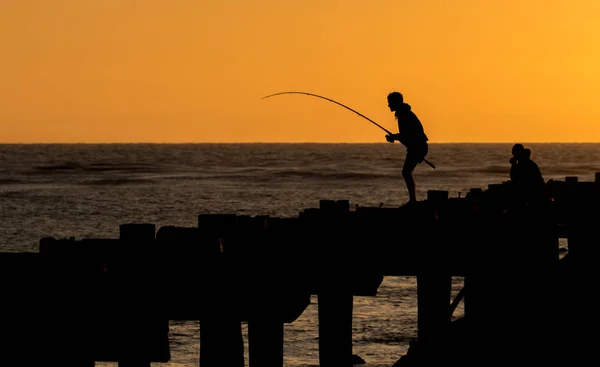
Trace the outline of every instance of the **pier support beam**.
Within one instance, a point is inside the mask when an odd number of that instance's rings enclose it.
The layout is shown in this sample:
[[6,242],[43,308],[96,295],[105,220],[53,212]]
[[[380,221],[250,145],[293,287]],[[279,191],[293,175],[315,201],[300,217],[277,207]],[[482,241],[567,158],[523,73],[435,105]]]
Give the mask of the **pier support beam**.
[[220,367],[224,366],[233,367],[244,367],[244,348],[240,321],[224,316],[214,315],[216,316],[201,320],[200,328],[200,366],[205,367]]
[[203,305],[203,317],[200,321],[200,367],[244,367],[244,346],[238,301],[231,289],[237,289],[239,280],[236,276],[235,262],[229,263],[224,259],[235,250],[236,214],[203,214],[198,216],[198,225],[200,236],[199,246],[203,249],[203,253],[211,263],[212,269],[207,278],[203,296],[210,295],[212,302]]
[[423,362],[423,356],[428,356],[426,363],[419,365],[436,365],[436,361],[443,361],[446,356],[445,349],[448,339],[448,333],[450,322],[450,313],[451,287],[452,279],[451,275],[443,273],[427,272],[417,275],[418,309],[418,320],[419,360]]
[[318,294],[319,353],[319,367],[352,367],[352,328],[353,296],[351,292],[341,292],[328,291]]
[[264,318],[249,320],[248,325],[249,353],[249,367],[283,367],[283,351],[284,341],[283,337],[284,331],[284,323],[277,319],[264,317]]
[[145,270],[153,266],[149,262],[152,257],[147,256],[151,250],[145,245],[153,245],[155,238],[156,228],[154,224],[148,223],[127,223],[120,225],[120,231],[119,240],[123,241],[122,247],[123,257],[120,272],[125,282],[122,289],[120,310],[125,312],[126,318],[118,321],[123,327],[123,335],[119,336],[121,344],[121,356],[118,362],[119,367],[151,367],[151,361],[161,360],[166,361],[171,357],[168,343],[168,319],[140,316],[149,313],[142,310],[150,305],[152,295],[149,288],[137,286],[142,278]]

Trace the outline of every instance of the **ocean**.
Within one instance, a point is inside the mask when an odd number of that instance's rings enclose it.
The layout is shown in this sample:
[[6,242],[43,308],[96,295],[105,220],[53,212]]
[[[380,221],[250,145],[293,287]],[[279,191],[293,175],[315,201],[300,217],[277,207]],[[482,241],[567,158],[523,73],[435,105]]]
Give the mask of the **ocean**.
[[[370,144],[257,144],[0,144],[0,252],[37,252],[40,238],[48,236],[59,238],[119,238],[119,224],[133,222],[153,223],[159,228],[166,225],[196,226],[199,213],[227,213],[245,215],[269,215],[273,217],[296,217],[302,209],[318,207],[320,199],[349,200],[351,205],[398,207],[409,200],[401,174],[405,148],[398,144],[378,143]],[[406,353],[409,341],[416,337],[416,280],[411,277],[385,277],[376,297],[354,297],[353,352],[365,360],[368,367],[390,366]],[[448,190],[451,198],[464,195],[472,188],[482,188],[508,180],[511,144],[432,144],[427,158],[438,168],[420,164],[415,171],[418,200],[426,199],[427,190]],[[545,179],[563,180],[567,176],[578,176],[580,181],[593,181],[595,172],[600,171],[600,144],[523,144],[532,151]],[[289,367],[318,366],[318,335],[316,296],[311,304],[295,323],[285,325],[284,364]],[[195,321],[171,321],[170,326],[171,362],[151,364],[166,367],[184,367],[199,366],[199,323]],[[462,279],[454,279],[454,293],[461,289]],[[243,325],[247,364],[247,325]],[[96,366],[114,366],[118,364],[97,362]],[[459,306],[456,317],[463,311]]]

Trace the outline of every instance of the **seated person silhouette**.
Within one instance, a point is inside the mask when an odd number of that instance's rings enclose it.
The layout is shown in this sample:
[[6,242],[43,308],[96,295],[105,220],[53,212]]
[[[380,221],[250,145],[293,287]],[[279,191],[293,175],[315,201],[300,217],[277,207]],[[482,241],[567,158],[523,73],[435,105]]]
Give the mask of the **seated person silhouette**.
[[512,147],[512,156],[510,159],[511,166],[510,173],[510,179],[513,186],[516,190],[516,193],[521,200],[530,205],[541,204],[545,198],[545,181],[537,163],[531,159],[531,149],[525,148],[522,144],[518,143]]

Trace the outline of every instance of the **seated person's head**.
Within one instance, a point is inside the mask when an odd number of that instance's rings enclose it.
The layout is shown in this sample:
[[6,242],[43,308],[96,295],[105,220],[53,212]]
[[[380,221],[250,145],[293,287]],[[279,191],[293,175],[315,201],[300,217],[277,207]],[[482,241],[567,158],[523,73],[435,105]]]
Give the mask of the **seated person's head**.
[[525,151],[525,149],[523,145],[519,143],[515,144],[514,144],[512,148],[512,154],[515,158],[519,159],[524,157]]

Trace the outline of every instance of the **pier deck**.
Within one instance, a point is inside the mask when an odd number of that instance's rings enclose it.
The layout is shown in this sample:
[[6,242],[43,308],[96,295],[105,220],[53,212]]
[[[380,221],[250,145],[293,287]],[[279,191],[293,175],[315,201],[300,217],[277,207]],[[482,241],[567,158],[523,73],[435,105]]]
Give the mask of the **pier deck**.
[[[506,184],[490,184],[487,190],[472,189],[464,198],[453,198],[445,191],[429,191],[427,200],[401,208],[350,207],[348,200],[321,200],[318,207],[305,209],[293,218],[223,214],[199,214],[197,227],[164,226],[158,229],[151,223],[122,223],[119,239],[41,239],[38,253],[0,253],[0,282],[4,297],[2,308],[3,357],[15,366],[61,361],[60,366],[92,366],[95,361],[116,361],[123,366],[142,366],[169,360],[168,320],[201,320],[201,366],[244,366],[240,322],[249,322],[250,366],[283,366],[283,324],[294,322],[308,306],[312,295],[318,295],[320,366],[351,366],[352,349],[352,297],[375,296],[384,276],[416,276],[419,290],[418,351],[399,363],[409,366],[427,366],[447,362],[450,350],[460,350],[461,364],[478,364],[499,350],[497,344],[512,331],[508,328],[523,326],[529,343],[515,343],[515,349],[528,355],[552,351],[545,348],[563,346],[562,359],[584,354],[583,342],[565,341],[563,332],[575,333],[590,314],[584,304],[597,277],[592,273],[592,260],[598,251],[598,206],[600,182],[598,173],[595,182],[579,182],[575,176],[547,183],[550,200],[541,206],[524,206],[514,200],[514,188]],[[459,338],[450,320],[452,276],[465,279],[465,314]],[[583,313],[554,324],[554,329],[543,326],[560,310]],[[568,238],[569,254],[559,261],[558,238]],[[506,291],[515,302],[497,298]]]

